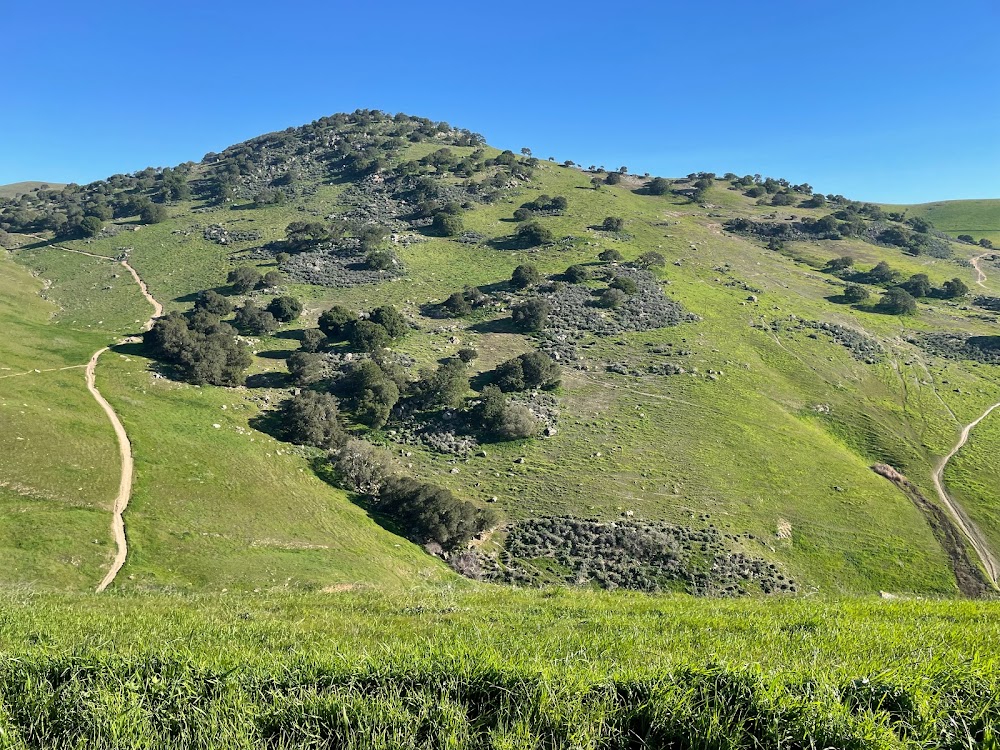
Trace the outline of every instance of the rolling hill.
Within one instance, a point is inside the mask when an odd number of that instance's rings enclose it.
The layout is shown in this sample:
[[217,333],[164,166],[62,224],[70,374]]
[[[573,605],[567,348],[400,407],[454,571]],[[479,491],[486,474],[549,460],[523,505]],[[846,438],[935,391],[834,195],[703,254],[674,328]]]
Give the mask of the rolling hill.
[[936,228],[953,236],[965,234],[973,236],[977,240],[985,238],[1000,246],[1000,198],[990,200],[966,200],[944,201],[920,204],[886,207],[906,211],[908,215],[924,218],[932,222]]
[[[110,178],[69,196],[43,191],[31,205],[0,204],[0,221],[17,245],[0,264],[0,317],[15,334],[0,356],[0,406],[4,411],[0,536],[3,581],[39,589],[96,587],[116,551],[109,527],[118,474],[116,435],[85,388],[83,366],[100,347],[95,384],[122,420],[136,464],[124,523],[129,551],[112,589],[208,591],[476,585],[459,576],[534,585],[556,583],[729,595],[898,592],[981,595],[991,590],[990,559],[1000,547],[1000,518],[989,461],[1000,432],[988,416],[943,470],[943,493],[935,488],[934,473],[968,426],[999,400],[994,353],[1000,270],[982,249],[944,237],[960,224],[996,225],[985,202],[980,213],[883,210],[785,183],[703,174],[664,180],[540,160],[488,147],[476,134],[417,118],[359,111],[260,137],[187,165]],[[325,449],[287,442],[277,409],[301,390],[337,393],[343,430],[381,449],[396,471],[501,517],[473,542],[436,557],[418,546],[428,518],[402,515],[367,497],[332,466]],[[291,295],[303,303],[302,315],[278,328],[240,329],[250,358],[236,385],[220,385],[135,339],[151,309],[120,259],[125,258],[167,313],[186,313],[210,289],[238,305]],[[405,329],[373,358],[332,334],[314,360],[290,357],[334,304],[354,315],[393,305],[404,317]],[[535,351],[553,358],[561,371],[556,388],[508,388],[502,408],[527,420],[535,437],[511,439],[481,422],[487,383],[504,382],[499,365]],[[383,424],[343,390],[359,377],[357,362],[375,363],[401,396]],[[913,314],[896,315],[876,302],[895,284],[919,277]],[[240,291],[230,275],[241,267],[281,276]],[[534,300],[547,312],[534,332],[511,317]],[[510,282],[514,269],[533,265],[540,278],[524,286]],[[440,393],[448,366],[462,371],[458,392]],[[468,366],[449,365],[463,348],[476,351]],[[307,360],[316,376],[290,373],[290,365]],[[916,214],[932,219],[934,228],[906,223]],[[849,302],[851,284],[870,297]]]
[[40,188],[45,188],[60,189],[66,186],[61,183],[49,183],[41,181],[26,181],[0,185],[0,198],[15,198],[32,192]]

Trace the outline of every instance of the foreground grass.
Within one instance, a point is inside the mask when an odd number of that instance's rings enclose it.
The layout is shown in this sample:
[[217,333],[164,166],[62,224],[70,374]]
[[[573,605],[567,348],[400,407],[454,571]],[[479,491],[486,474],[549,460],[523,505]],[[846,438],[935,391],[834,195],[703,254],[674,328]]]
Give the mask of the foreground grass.
[[991,747],[1000,719],[1000,688],[994,646],[1000,634],[997,604],[944,601],[822,600],[718,601],[561,591],[527,592],[481,588],[471,591],[433,589],[389,595],[375,590],[334,594],[206,597],[4,595],[0,628],[0,736],[3,747],[487,747],[505,748],[756,747]]

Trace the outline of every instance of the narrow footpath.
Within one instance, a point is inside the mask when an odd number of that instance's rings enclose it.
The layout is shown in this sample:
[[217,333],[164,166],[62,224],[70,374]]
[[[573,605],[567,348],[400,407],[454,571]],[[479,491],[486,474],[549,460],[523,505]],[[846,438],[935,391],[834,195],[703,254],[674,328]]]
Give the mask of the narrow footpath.
[[1000,406],[1000,401],[989,407],[983,414],[962,429],[959,439],[953,448],[937,465],[932,475],[934,486],[940,500],[974,549],[994,587],[996,588],[1000,566],[991,551],[988,542],[958,503],[951,498],[945,489],[943,479],[943,473],[948,463],[966,443],[969,437],[971,430]]
[[[994,587],[997,587],[1000,565],[991,550],[988,541],[971,520],[960,504],[953,499],[947,492],[944,485],[943,474],[948,463],[968,441],[971,431],[982,421],[1000,406],[999,402],[992,405],[974,421],[963,427],[958,440],[949,453],[943,457],[934,470],[932,479],[939,499],[967,539],[979,558]],[[984,288],[987,277],[978,262],[994,253],[986,252],[972,258],[971,263],[977,274],[976,284]]]
[[[96,387],[96,367],[100,356],[110,348],[105,347],[95,352],[86,366],[86,387],[108,417],[116,434],[121,461],[121,472],[118,492],[113,502],[112,533],[116,547],[116,554],[109,570],[96,588],[97,593],[104,591],[115,579],[126,561],[128,548],[123,514],[127,507],[131,496],[134,468],[130,442],[122,422],[113,408]],[[150,330],[155,320],[163,314],[163,307],[149,292],[147,286],[126,258],[118,261],[130,274],[138,286],[143,296],[153,309],[153,314],[142,327],[142,333]],[[89,253],[58,245],[49,245],[54,249],[65,251],[115,263],[115,258]],[[135,343],[140,340],[137,335],[125,339],[122,343]]]

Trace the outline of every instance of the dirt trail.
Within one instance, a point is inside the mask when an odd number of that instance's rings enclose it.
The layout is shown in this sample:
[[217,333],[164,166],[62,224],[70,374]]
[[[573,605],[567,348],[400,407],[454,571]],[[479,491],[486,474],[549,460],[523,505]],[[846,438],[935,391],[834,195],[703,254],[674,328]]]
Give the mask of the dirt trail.
[[106,347],[95,352],[87,366],[86,373],[86,384],[89,391],[107,415],[112,424],[117,437],[122,467],[118,492],[114,500],[113,507],[112,532],[116,545],[116,554],[110,569],[95,590],[100,593],[112,582],[124,564],[127,554],[127,545],[124,526],[123,513],[130,499],[133,473],[133,461],[131,451],[131,445],[123,425],[111,406],[98,390],[95,383],[95,372],[98,358],[109,349]]
[[60,371],[83,368],[88,365],[80,364],[82,365],[74,365],[57,368],[38,369],[34,369],[22,372],[10,374],[0,375],[0,379],[25,376],[33,374],[37,374]]
[[946,507],[960,529],[967,538],[980,559],[995,588],[997,583],[1000,566],[990,549],[986,539],[960,506],[948,494],[944,487],[943,473],[948,463],[966,443],[969,437],[971,430],[1000,406],[999,402],[989,407],[981,416],[963,428],[958,441],[949,453],[941,459],[934,471],[932,477],[936,491],[941,502]]
[[986,288],[985,283],[987,277],[978,263],[985,258],[994,254],[993,252],[986,252],[969,259],[977,274],[977,278],[976,283],[981,287]]
[[[123,514],[130,500],[134,467],[130,442],[123,425],[113,408],[96,387],[96,366],[100,356],[110,348],[104,347],[94,353],[86,367],[86,387],[107,415],[116,434],[121,461],[121,471],[119,488],[113,504],[112,532],[116,547],[116,554],[109,570],[97,587],[97,593],[104,591],[114,580],[125,563],[128,551]],[[155,320],[163,314],[163,306],[148,292],[148,287],[128,261],[91,253],[53,244],[52,248],[112,262],[119,262],[131,275],[146,300],[153,308],[153,314],[142,327],[143,332],[150,330]],[[136,342],[140,338],[134,336],[125,338],[124,342]]]

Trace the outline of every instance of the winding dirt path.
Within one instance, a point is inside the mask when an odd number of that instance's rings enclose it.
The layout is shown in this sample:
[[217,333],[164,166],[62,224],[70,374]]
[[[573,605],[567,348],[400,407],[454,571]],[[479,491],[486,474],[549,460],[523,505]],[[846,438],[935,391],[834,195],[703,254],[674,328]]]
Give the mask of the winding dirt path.
[[[116,555],[109,570],[96,589],[98,593],[104,591],[114,580],[125,563],[128,549],[123,514],[128,505],[131,495],[134,466],[131,450],[131,445],[126,432],[117,414],[96,387],[95,374],[98,357],[109,349],[106,347],[94,353],[87,367],[86,374],[87,388],[105,412],[111,422],[117,437],[121,461],[121,473],[119,489],[113,505],[112,531],[116,546]],[[163,314],[163,307],[149,292],[146,284],[126,259],[119,262],[131,275],[137,284],[143,296],[153,308],[153,314],[143,326],[142,331],[147,331],[152,327],[155,320]],[[139,337],[128,337],[125,342],[137,342]]]
[[942,458],[933,472],[932,479],[939,498],[968,540],[980,559],[992,583],[996,588],[1000,566],[991,551],[985,538],[958,503],[954,502],[945,489],[943,481],[943,473],[948,463],[966,443],[972,429],[976,426],[1000,406],[1000,401],[989,407],[981,416],[963,428],[958,441],[948,454]]
[[[107,415],[117,437],[121,462],[121,472],[118,492],[113,502],[112,533],[116,546],[116,554],[109,570],[96,588],[96,592],[101,593],[113,582],[123,566],[127,557],[128,549],[123,514],[128,505],[131,495],[134,467],[130,441],[118,415],[96,387],[96,367],[100,356],[110,349],[105,347],[95,352],[86,366],[85,376],[87,389]],[[142,332],[150,330],[155,320],[163,314],[163,307],[149,292],[147,286],[126,258],[119,261],[115,258],[51,244],[52,248],[97,259],[120,263],[130,274],[138,286],[142,295],[153,308],[153,314],[142,327]],[[139,336],[129,336],[121,343],[134,343],[139,341]]]
[[113,504],[112,532],[116,545],[116,553],[111,567],[96,589],[98,593],[103,591],[115,578],[123,566],[127,555],[127,544],[124,525],[123,513],[130,499],[133,475],[133,460],[131,452],[131,445],[126,432],[117,414],[96,387],[95,380],[96,365],[101,354],[109,350],[107,346],[94,353],[86,368],[86,385],[91,394],[107,415],[114,429],[118,442],[121,461],[121,471],[119,488]]
[[981,287],[986,288],[984,283],[987,279],[987,277],[978,263],[985,258],[994,254],[993,252],[986,252],[969,259],[977,274],[976,283]]

